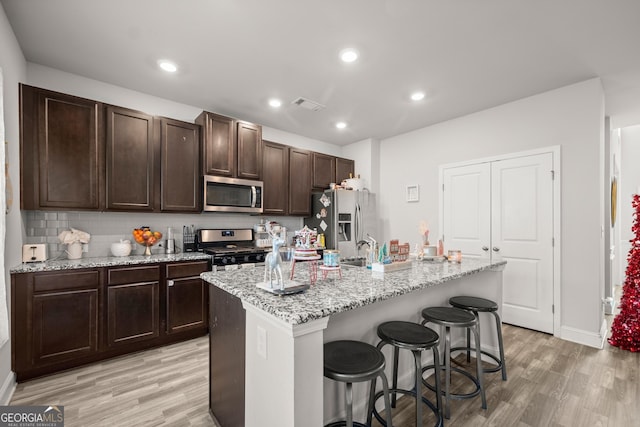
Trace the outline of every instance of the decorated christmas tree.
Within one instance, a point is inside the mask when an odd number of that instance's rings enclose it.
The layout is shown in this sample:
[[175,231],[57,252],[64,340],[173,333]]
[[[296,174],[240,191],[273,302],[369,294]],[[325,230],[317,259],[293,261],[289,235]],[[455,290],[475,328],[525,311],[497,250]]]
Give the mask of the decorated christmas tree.
[[627,257],[628,265],[626,271],[626,278],[623,288],[623,292],[619,307],[620,311],[613,321],[611,337],[607,341],[612,345],[633,352],[640,352],[640,195],[636,194],[632,200],[633,214],[634,218],[632,228],[634,235],[631,241],[631,247]]

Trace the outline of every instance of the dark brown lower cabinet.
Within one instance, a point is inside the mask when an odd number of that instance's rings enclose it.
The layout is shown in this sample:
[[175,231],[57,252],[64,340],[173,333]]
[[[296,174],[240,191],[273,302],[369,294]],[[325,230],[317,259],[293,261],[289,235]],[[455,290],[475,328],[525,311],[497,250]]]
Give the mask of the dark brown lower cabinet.
[[127,284],[108,287],[108,345],[114,345],[154,338],[159,335],[159,281],[154,282]]
[[209,381],[210,385],[209,402],[209,409],[215,420],[222,426],[244,426],[245,414],[245,331],[246,320],[245,312],[240,299],[214,286],[210,286],[210,334]]
[[156,265],[146,266],[108,269],[107,306],[107,342],[109,346],[155,338],[159,336],[159,298],[160,266]]
[[[208,332],[207,316],[208,308],[207,290],[198,274],[209,269],[209,261],[194,261],[148,264],[141,266],[114,267],[27,273],[15,273],[11,275],[12,321],[12,369],[16,374],[17,382],[120,355],[204,335]],[[166,283],[168,274],[173,274],[180,285],[175,292],[166,290],[160,283]]]
[[[36,364],[48,364],[67,361],[79,357],[95,354],[98,350],[99,274],[93,271],[83,271],[70,273],[41,275],[34,278],[31,310],[32,316],[32,361]],[[74,331],[73,335],[68,333]]]
[[208,262],[187,262],[179,264],[170,264],[166,266],[166,334],[173,334],[192,329],[207,328],[208,308],[208,285],[199,277],[200,273],[208,270]]

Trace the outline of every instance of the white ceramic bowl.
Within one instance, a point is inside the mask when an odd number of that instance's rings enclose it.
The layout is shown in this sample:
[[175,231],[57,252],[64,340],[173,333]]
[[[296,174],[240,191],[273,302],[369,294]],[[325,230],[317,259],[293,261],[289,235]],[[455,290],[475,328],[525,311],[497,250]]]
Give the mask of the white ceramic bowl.
[[111,252],[114,256],[119,257],[129,256],[132,250],[132,246],[130,242],[117,242],[111,244]]

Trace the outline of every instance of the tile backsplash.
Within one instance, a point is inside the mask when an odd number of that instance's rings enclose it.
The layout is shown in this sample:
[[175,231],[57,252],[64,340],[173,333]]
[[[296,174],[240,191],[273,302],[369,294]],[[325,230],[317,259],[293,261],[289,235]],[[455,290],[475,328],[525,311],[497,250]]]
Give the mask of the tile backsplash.
[[[83,257],[96,257],[111,256],[110,249],[111,243],[120,241],[120,239],[133,241],[131,231],[135,228],[145,225],[166,234],[168,227],[172,228],[178,251],[182,249],[182,231],[184,225],[193,225],[195,229],[206,228],[251,228],[264,217],[244,214],[210,213],[196,214],[181,214],[98,212],[75,212],[61,211],[55,212],[33,211],[25,211],[26,244],[33,243],[46,243],[48,259],[65,258],[66,245],[60,243],[58,236],[62,231],[74,228],[91,234],[91,241],[85,246]],[[263,219],[276,221],[291,230],[302,229],[302,219],[295,217],[266,217]],[[162,253],[164,249],[163,242],[151,248],[154,253]],[[144,248],[136,243],[133,254],[143,254]]]

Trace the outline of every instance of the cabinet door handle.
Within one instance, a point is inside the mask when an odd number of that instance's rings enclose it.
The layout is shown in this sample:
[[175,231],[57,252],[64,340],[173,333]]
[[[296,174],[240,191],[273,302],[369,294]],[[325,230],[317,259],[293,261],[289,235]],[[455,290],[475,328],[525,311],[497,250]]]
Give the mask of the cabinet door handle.
[[494,247],[491,249],[495,252],[499,252],[500,250],[501,249],[497,247]]
[[167,282],[169,287],[175,286],[173,285],[175,284],[174,280],[168,280],[168,282]]
[[483,251],[487,251],[490,249],[486,246],[483,246],[482,249]]

